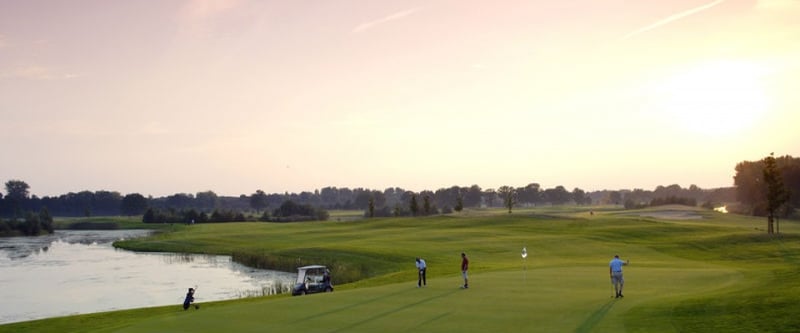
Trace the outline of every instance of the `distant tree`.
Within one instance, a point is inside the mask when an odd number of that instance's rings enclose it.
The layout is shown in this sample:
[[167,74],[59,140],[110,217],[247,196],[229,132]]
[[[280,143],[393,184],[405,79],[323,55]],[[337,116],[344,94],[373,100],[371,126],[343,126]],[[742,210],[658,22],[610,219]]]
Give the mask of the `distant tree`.
[[410,205],[409,208],[413,216],[417,216],[419,212],[419,206],[417,200],[416,194],[412,194],[410,201]]
[[386,195],[381,191],[373,190],[375,191],[371,191],[371,198],[373,199],[373,203],[375,207],[383,207],[386,205],[387,199]]
[[759,215],[755,207],[763,200],[763,168],[763,159],[757,162],[745,161],[738,163],[735,168],[734,183],[736,190],[736,199],[740,202],[748,205],[752,207],[751,214]]
[[456,199],[456,204],[454,208],[454,209],[456,212],[460,212],[463,210],[464,206],[464,201],[463,196],[460,192],[458,196]]
[[497,197],[497,192],[493,189],[488,189],[483,193],[483,197],[485,204],[486,202],[487,207],[493,207],[494,205],[494,201],[495,201]]
[[122,195],[118,192],[106,191],[96,191],[93,196],[92,209],[95,215],[120,215],[120,208],[122,199]]
[[556,187],[551,189],[546,189],[543,193],[544,198],[549,202],[554,205],[562,205],[572,200],[572,196],[564,187],[560,185]]
[[53,219],[49,211],[46,207],[42,207],[42,208],[39,213],[39,222],[43,230],[51,234],[54,232],[53,222]]
[[25,220],[23,234],[30,236],[35,236],[41,234],[41,226],[38,215],[28,211],[25,215]]
[[504,207],[508,209],[508,214],[512,213],[512,209],[516,202],[516,191],[513,187],[509,186],[501,186],[497,191],[497,195],[500,196],[504,203]]
[[354,190],[355,198],[354,203],[356,207],[357,208],[361,210],[362,209],[366,209],[368,205],[369,199],[373,193],[369,190],[367,190],[362,188],[358,188]]
[[370,197],[368,203],[368,217],[372,218],[373,217],[375,216],[375,201],[374,197]]
[[432,209],[431,198],[429,195],[425,195],[423,198],[423,211],[425,215],[431,215],[432,213]]
[[210,191],[197,192],[195,196],[196,207],[201,211],[211,211],[217,207],[218,200],[218,196],[215,192],[208,190]]
[[622,196],[620,192],[618,191],[613,191],[609,193],[609,197],[608,200],[609,200],[611,204],[618,205],[619,205],[622,200]]
[[461,188],[457,186],[452,186],[448,188],[441,188],[435,191],[433,195],[433,201],[435,206],[440,207],[454,205],[461,192]]
[[192,207],[194,202],[194,197],[192,194],[184,193],[177,193],[166,198],[167,206],[172,208],[179,209],[186,209]]
[[22,215],[23,205],[28,198],[29,192],[29,185],[23,181],[19,180],[10,180],[5,183],[6,193],[5,201],[7,201],[10,207],[11,211],[11,215],[15,217],[21,217]]
[[265,210],[268,207],[267,196],[265,192],[259,189],[255,193],[251,195],[250,200],[250,205],[254,210],[259,211]]
[[320,194],[321,204],[326,207],[331,208],[335,208],[340,204],[339,199],[339,190],[335,187],[325,187],[320,190]]
[[27,199],[29,194],[29,186],[26,182],[19,180],[10,180],[5,183],[6,195],[6,199],[17,200],[21,201]]
[[155,223],[157,222],[156,218],[156,214],[153,208],[148,208],[144,214],[142,219],[143,223]]
[[774,234],[774,224],[776,213],[780,207],[789,200],[789,194],[785,187],[773,153],[769,156],[764,158],[763,161],[764,166],[763,173],[764,182],[766,186],[766,204],[768,227],[768,234]]
[[581,189],[576,187],[573,191],[572,194],[572,198],[574,202],[578,205],[584,205],[586,202],[586,195],[585,191]]
[[317,220],[327,220],[329,216],[328,212],[323,209],[316,209],[308,204],[297,204],[291,200],[287,200],[278,208],[274,210],[273,215],[278,221],[294,221]]
[[539,183],[530,183],[524,187],[517,189],[517,196],[519,203],[533,205],[539,202],[541,198],[541,189]]
[[467,207],[479,207],[481,203],[482,195],[483,195],[481,187],[477,185],[473,185],[468,189],[464,195],[464,205]]
[[148,200],[142,195],[138,193],[133,193],[131,194],[127,194],[122,200],[120,209],[122,214],[130,216],[138,215],[142,214],[147,210],[148,206]]

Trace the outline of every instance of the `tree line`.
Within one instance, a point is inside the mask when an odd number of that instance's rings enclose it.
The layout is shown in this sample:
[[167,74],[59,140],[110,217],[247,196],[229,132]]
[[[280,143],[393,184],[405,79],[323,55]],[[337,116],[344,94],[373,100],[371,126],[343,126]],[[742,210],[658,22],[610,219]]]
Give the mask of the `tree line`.
[[[268,216],[285,217],[286,212],[279,210],[286,203],[323,209],[339,209],[362,210],[369,216],[402,216],[447,213],[467,208],[492,207],[531,207],[545,205],[581,205],[600,204],[623,205],[634,207],[645,206],[658,201],[654,199],[672,197],[689,199],[682,203],[694,204],[700,202],[708,204],[732,201],[732,188],[705,190],[693,185],[685,189],[678,185],[660,186],[653,191],[638,189],[631,190],[587,192],[577,187],[570,191],[562,186],[544,188],[537,183],[531,183],[521,187],[503,186],[496,189],[482,189],[478,184],[467,187],[453,186],[432,191],[426,190],[415,192],[396,187],[388,188],[382,191],[362,188],[347,188],[327,187],[311,192],[271,194],[258,190],[249,195],[243,194],[237,197],[219,196],[211,190],[195,193],[181,193],[155,198],[137,193],[123,194],[112,191],[84,191],[42,198],[30,194],[28,184],[19,180],[11,180],[6,183],[6,196],[0,195],[0,217],[21,219],[27,212],[36,212],[46,207],[54,216],[76,217],[85,216],[143,215],[150,210],[153,221],[184,222],[188,219],[198,221],[212,221],[211,215],[226,221],[237,221],[242,219],[241,213],[251,216],[255,214],[266,220]],[[317,211],[308,216],[324,215]]]
[[[800,192],[800,159],[788,156],[776,157],[771,156],[758,161],[742,161],[735,166],[734,187],[702,189],[695,185],[684,188],[676,184],[656,187],[653,191],[640,189],[626,190],[607,190],[587,192],[577,187],[570,191],[563,186],[544,188],[536,182],[519,187],[506,186],[484,189],[477,185],[465,187],[457,186],[416,192],[397,187],[386,188],[382,191],[364,188],[348,188],[326,187],[316,190],[297,193],[267,193],[260,189],[249,195],[220,196],[212,191],[181,193],[156,198],[136,193],[124,194],[114,191],[84,191],[53,196],[40,197],[30,194],[30,186],[22,180],[10,180],[5,183],[6,195],[0,194],[0,216],[16,228],[21,228],[19,222],[32,219],[46,210],[48,215],[69,217],[86,216],[145,215],[146,222],[225,222],[247,220],[274,221],[326,219],[328,209],[362,210],[366,216],[413,216],[449,213],[467,208],[492,207],[504,207],[511,211],[516,207],[532,207],[546,205],[624,205],[627,209],[666,204],[699,205],[710,208],[724,203],[739,202],[729,207],[729,211],[754,215],[783,217],[791,215],[800,204],[800,195],[790,195]],[[770,194],[774,198],[770,201],[766,199]]]

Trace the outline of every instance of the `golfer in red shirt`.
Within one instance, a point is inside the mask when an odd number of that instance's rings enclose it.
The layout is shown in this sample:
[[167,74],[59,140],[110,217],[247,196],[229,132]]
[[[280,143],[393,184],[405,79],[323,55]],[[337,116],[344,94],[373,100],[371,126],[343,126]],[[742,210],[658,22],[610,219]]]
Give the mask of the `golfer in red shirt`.
[[464,283],[463,287],[464,289],[468,288],[468,273],[467,275],[468,269],[469,261],[465,253],[461,252],[462,259],[461,268],[463,279],[464,277]]

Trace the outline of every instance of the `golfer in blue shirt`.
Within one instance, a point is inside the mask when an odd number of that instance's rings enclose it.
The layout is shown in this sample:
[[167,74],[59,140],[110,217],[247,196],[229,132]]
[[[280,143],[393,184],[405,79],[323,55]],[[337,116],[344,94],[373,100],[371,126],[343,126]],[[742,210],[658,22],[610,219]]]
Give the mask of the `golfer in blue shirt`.
[[624,297],[622,293],[624,284],[623,274],[622,271],[622,266],[629,265],[629,260],[625,261],[621,260],[618,255],[614,255],[614,259],[612,259],[609,264],[609,270],[612,286],[613,284],[616,295],[616,298]]
[[419,276],[418,283],[418,287],[423,287],[421,286],[426,285],[426,268],[427,268],[425,260],[421,258],[417,257],[415,261],[416,263],[416,267],[418,270]]

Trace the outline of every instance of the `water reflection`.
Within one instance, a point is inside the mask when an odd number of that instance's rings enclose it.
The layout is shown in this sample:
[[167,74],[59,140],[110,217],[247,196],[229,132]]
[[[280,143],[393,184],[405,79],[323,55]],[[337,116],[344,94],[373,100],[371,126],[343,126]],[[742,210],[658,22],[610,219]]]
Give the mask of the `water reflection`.
[[52,234],[33,237],[0,237],[0,253],[13,260],[25,258],[30,255],[48,251],[51,244],[55,242],[63,242],[73,244],[82,244],[87,245],[109,243],[120,240],[146,236],[152,233],[152,231],[146,230],[125,230],[103,231],[85,230],[87,231],[57,231]]
[[140,253],[114,249],[110,244],[117,239],[145,236],[147,231],[115,231],[59,231],[50,236],[0,238],[0,299],[0,323],[4,323],[72,314],[172,304],[179,306],[188,287],[200,286],[195,299],[199,302],[265,295],[288,291],[296,274],[255,269],[232,262],[230,256],[198,255],[167,253]]

